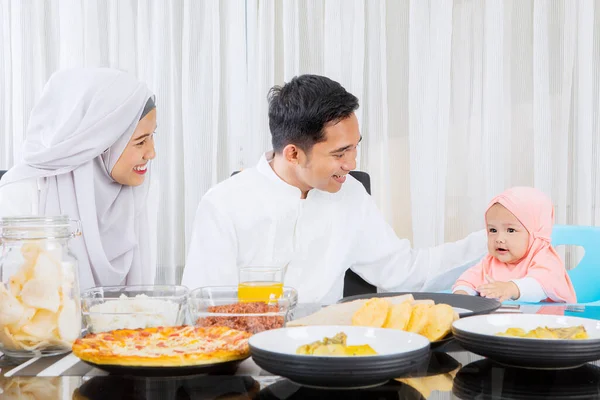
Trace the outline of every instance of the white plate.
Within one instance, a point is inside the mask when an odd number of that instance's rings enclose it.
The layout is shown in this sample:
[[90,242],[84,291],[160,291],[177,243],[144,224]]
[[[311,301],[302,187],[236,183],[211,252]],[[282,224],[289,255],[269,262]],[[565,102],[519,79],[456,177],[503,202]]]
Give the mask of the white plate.
[[[429,346],[429,342],[425,337],[413,333],[390,329],[373,328],[357,326],[305,326],[264,331],[251,337],[249,341],[250,346],[266,351],[288,355],[296,355],[296,351],[299,346],[311,343],[318,340],[323,340],[324,337],[331,337],[340,332],[344,332],[347,336],[347,345],[358,345],[369,344],[380,356],[387,355],[395,355],[419,350]],[[344,358],[342,357],[331,356],[335,358]]]
[[[469,317],[457,320],[453,324],[453,328],[460,331],[477,334],[493,336],[497,337],[497,333],[504,332],[509,328],[521,328],[527,331],[540,327],[558,328],[582,325],[585,327],[590,339],[600,339],[600,321],[585,318],[565,316],[525,314],[496,314],[494,315],[485,315]],[[539,339],[531,338],[531,340],[541,340]]]
[[[275,375],[283,376],[294,382],[313,387],[344,388],[363,388],[382,384],[391,379],[403,376],[409,372],[426,370],[430,354],[429,341],[423,336],[398,330],[352,326],[303,326],[265,331],[252,336],[249,341],[250,349],[253,359],[258,366]],[[346,332],[348,345],[369,345],[379,354],[372,356],[347,357],[300,355],[296,354],[297,347],[328,337],[332,337],[340,332]]]
[[[502,364],[524,368],[545,369],[571,368],[580,366],[588,362],[600,359],[600,321],[577,317],[550,315],[516,314],[496,314],[469,317],[453,322],[453,329],[454,336],[464,349],[489,358]],[[509,328],[520,328],[527,331],[540,327],[561,328],[570,327],[584,325],[590,339],[576,339],[570,340],[529,338],[498,336],[499,332],[504,332]]]

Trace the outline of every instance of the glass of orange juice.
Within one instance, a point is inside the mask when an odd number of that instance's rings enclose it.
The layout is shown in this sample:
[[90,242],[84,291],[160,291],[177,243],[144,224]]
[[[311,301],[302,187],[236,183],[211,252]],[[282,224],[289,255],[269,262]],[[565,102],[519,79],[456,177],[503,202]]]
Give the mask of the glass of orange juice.
[[283,284],[286,267],[276,267],[270,266],[266,267],[254,266],[240,268],[239,273],[238,296],[239,301],[244,302],[254,302],[259,301],[270,302],[279,299],[283,293]]

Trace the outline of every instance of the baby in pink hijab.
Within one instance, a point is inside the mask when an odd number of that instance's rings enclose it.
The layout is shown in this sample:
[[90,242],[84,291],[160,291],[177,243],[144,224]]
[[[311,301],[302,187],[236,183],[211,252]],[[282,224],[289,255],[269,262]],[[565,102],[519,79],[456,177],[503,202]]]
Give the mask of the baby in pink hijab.
[[551,245],[551,236],[554,219],[554,210],[551,200],[539,190],[528,187],[516,187],[507,190],[492,200],[487,209],[485,216],[488,235],[488,254],[476,265],[464,272],[455,283],[452,293],[476,295],[503,300],[517,300],[529,302],[547,301],[573,303],[577,302],[575,292],[562,260]]

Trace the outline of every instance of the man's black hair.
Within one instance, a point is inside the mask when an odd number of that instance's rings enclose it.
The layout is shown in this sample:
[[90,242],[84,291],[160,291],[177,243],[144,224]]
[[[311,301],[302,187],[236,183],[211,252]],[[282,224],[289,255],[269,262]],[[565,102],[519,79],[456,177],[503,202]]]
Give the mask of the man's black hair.
[[269,125],[272,137],[273,150],[279,153],[289,144],[294,144],[306,152],[310,152],[314,144],[326,140],[324,129],[328,124],[337,122],[349,117],[359,106],[358,98],[348,92],[338,83],[326,77],[315,75],[303,75],[295,77],[283,86],[274,86],[269,92],[268,98],[269,104]]

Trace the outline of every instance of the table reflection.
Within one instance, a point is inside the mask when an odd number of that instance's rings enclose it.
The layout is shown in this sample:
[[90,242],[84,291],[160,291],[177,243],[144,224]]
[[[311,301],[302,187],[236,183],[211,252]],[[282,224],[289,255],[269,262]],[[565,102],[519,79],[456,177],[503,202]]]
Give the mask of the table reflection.
[[452,391],[452,377],[461,366],[453,357],[444,353],[432,353],[426,370],[410,374],[395,381],[391,381],[382,386],[361,390],[332,390],[304,387],[282,378],[260,390],[261,386],[255,378],[240,376],[218,376],[210,375],[165,378],[149,377],[100,376],[89,379],[73,392],[73,399],[105,400],[128,399],[277,399],[387,399],[426,399],[433,390],[444,391]]
[[114,376],[101,376],[92,378],[80,386],[73,394],[73,399],[81,400],[85,399],[92,400],[116,400],[121,399],[125,400],[150,399],[198,400],[219,399],[254,399],[260,390],[260,385],[253,377],[235,376],[196,376],[165,378],[154,377],[150,378]]
[[486,359],[471,363],[463,367],[457,374],[453,384],[453,394],[463,400],[480,399],[519,399],[600,399],[600,367],[591,364],[587,364],[578,368],[561,370],[537,370],[506,367]]
[[19,400],[23,399],[48,400],[60,399],[63,391],[62,379],[59,377],[48,378],[32,377],[18,377],[10,378],[0,377],[0,399],[5,400]]
[[257,399],[264,400],[327,400],[395,400],[426,400],[417,390],[409,385],[398,382],[392,381],[385,385],[367,389],[341,390],[319,389],[301,386],[287,380],[283,380],[275,383],[264,389],[258,394]]

